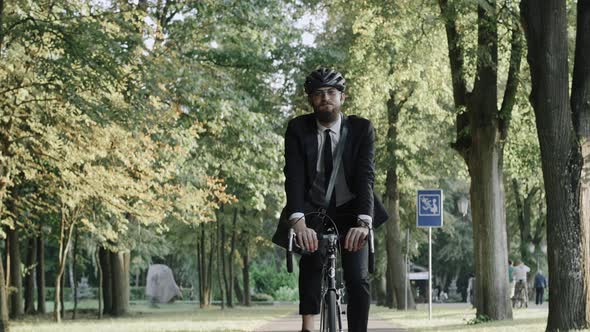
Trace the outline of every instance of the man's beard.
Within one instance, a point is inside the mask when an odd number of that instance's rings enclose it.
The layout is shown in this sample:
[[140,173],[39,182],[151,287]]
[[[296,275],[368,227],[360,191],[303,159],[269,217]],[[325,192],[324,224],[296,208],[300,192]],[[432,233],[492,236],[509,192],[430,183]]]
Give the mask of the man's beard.
[[339,115],[339,111],[338,109],[334,109],[331,111],[325,111],[321,110],[318,108],[316,108],[314,113],[316,117],[317,120],[321,123],[331,123],[336,121]]

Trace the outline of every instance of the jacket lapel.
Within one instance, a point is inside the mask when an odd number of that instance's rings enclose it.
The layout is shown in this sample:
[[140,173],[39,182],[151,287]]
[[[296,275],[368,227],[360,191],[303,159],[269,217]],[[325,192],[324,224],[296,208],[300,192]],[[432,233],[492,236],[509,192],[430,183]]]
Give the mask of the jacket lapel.
[[[345,178],[348,179],[350,170],[350,165],[352,165],[352,143],[351,145],[352,136],[351,129],[349,125],[347,116],[343,115],[342,121],[343,121],[342,125],[348,127],[348,132],[342,156],[342,165],[345,172]],[[349,186],[350,188],[350,183]]]
[[304,144],[306,153],[307,167],[310,172],[308,172],[308,183],[313,183],[317,172],[316,168],[318,157],[317,127],[314,116],[310,116],[308,119],[306,129],[305,128]]

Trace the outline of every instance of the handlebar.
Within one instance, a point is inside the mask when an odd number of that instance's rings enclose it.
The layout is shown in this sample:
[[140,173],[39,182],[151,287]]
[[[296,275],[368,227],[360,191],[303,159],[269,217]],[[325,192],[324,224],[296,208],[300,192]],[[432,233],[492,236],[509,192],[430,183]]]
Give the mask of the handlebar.
[[[291,274],[293,271],[293,265],[292,258],[294,250],[295,238],[295,233],[293,229],[289,229],[289,235],[288,246],[286,254],[287,266],[287,271]],[[373,230],[371,227],[367,238],[369,246],[368,255],[368,269],[370,273],[374,273],[375,267],[375,261],[374,254],[375,250],[374,245],[374,235]],[[344,234],[339,236],[331,233],[325,234],[318,233],[316,234],[318,241],[327,240],[331,239],[335,241],[339,241],[345,238]],[[305,249],[298,248],[298,253],[303,255],[311,253],[304,250]]]

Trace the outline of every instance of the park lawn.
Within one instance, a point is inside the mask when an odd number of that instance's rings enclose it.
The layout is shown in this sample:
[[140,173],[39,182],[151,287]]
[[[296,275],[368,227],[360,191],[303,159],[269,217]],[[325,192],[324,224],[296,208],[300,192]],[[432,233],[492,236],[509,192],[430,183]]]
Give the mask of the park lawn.
[[522,332],[545,331],[548,311],[546,306],[541,308],[530,307],[527,309],[517,309],[513,310],[514,320],[480,323],[473,325],[469,325],[468,322],[473,322],[475,315],[475,310],[466,305],[456,304],[444,304],[440,305],[434,304],[432,314],[432,320],[428,320],[428,305],[419,305],[418,310],[405,312],[375,306],[371,309],[374,314],[389,320],[397,326],[413,331],[471,331],[494,332]]
[[[102,332],[163,331],[227,331],[251,331],[272,319],[297,311],[297,305],[270,305],[246,307],[240,307],[222,310],[216,306],[201,310],[196,304],[188,303],[161,304],[158,308],[151,308],[144,302],[137,302],[131,305],[129,314],[120,318],[113,318],[105,317],[100,320],[96,319],[96,301],[83,301],[79,307],[93,309],[83,309],[76,320],[71,320],[71,312],[66,312],[66,319],[59,325],[53,322],[49,314],[41,317],[29,316],[23,320],[11,321],[11,332]],[[66,309],[70,309],[71,304],[66,303]],[[48,310],[52,310],[53,306],[48,304]]]

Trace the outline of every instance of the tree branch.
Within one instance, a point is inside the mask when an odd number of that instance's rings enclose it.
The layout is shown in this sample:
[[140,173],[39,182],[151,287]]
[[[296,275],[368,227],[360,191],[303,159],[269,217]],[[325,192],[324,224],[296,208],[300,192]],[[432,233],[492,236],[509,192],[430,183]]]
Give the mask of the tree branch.
[[511,40],[511,50],[509,64],[509,69],[507,81],[503,99],[500,111],[500,132],[502,140],[506,139],[511,118],[511,114],[516,100],[516,95],[518,87],[520,68],[523,50],[523,44],[522,31],[520,27],[518,18],[514,13],[511,18],[511,29],[512,33]]
[[477,25],[478,29],[477,40],[477,64],[473,95],[477,96],[474,101],[475,102],[470,109],[475,111],[478,115],[471,118],[479,123],[470,125],[474,126],[485,125],[490,121],[493,121],[497,116],[497,94],[496,90],[497,82],[498,42],[497,19],[495,9],[496,7],[495,0],[486,0],[484,1],[478,1],[478,12]]
[[522,241],[524,226],[525,228],[524,222],[523,207],[523,203],[521,199],[520,191],[518,182],[516,178],[512,178],[512,185],[515,198],[515,202],[517,207],[517,217],[519,228],[521,232],[521,239]]
[[16,104],[15,106],[20,106],[27,103],[38,102],[55,101],[61,100],[58,98],[37,98],[35,99],[31,99],[25,100],[21,102]]
[[[546,230],[546,218],[545,218],[541,215],[539,215],[539,221],[537,222],[534,234],[534,242],[536,243],[540,243],[543,237],[543,235]],[[539,211],[542,211],[542,202],[539,202]]]
[[439,5],[441,12],[441,16],[444,21],[447,38],[452,79],[453,92],[455,107],[467,106],[467,94],[466,81],[464,75],[465,71],[464,64],[464,51],[461,45],[460,37],[458,33],[456,25],[457,13],[456,9],[453,5],[449,6],[448,4],[448,0],[439,0]]
[[1,28],[3,27],[4,13],[4,0],[0,0],[0,55],[2,52],[3,42],[5,31]]

